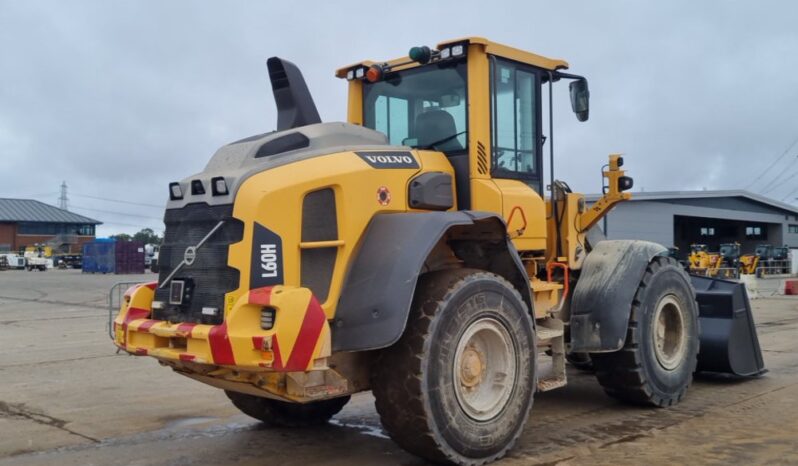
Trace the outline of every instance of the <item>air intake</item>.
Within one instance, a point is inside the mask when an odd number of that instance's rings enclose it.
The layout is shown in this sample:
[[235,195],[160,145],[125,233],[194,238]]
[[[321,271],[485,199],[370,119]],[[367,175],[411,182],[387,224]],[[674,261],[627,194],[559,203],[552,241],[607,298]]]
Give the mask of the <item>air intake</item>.
[[277,123],[277,130],[280,131],[322,122],[308,88],[300,71],[292,62],[275,57],[271,57],[266,61],[278,112]]

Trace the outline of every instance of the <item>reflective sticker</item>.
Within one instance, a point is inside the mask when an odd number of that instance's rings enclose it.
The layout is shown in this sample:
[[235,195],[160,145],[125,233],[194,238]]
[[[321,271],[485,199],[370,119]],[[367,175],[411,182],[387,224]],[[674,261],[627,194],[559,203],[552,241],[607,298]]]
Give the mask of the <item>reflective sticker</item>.
[[382,206],[386,206],[390,204],[391,200],[391,195],[389,189],[385,186],[381,186],[377,191],[377,199],[378,203]]

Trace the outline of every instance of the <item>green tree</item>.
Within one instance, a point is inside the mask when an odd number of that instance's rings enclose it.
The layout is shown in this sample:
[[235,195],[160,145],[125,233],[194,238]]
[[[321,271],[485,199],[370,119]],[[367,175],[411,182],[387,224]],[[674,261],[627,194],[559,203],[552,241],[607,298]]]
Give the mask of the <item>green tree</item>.
[[116,240],[117,241],[123,242],[127,241],[131,241],[132,239],[131,235],[130,235],[126,233],[115,234],[109,237],[112,238]]
[[155,244],[160,245],[162,241],[162,237],[158,236],[151,228],[144,228],[138,232],[133,235],[132,239],[135,241],[139,241],[145,244]]

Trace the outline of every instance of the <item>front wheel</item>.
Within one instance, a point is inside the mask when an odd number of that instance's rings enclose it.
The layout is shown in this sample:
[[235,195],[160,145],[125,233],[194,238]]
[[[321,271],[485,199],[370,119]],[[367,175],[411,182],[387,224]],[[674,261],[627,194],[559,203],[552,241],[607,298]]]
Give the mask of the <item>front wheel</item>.
[[611,353],[591,353],[598,380],[608,394],[623,401],[665,407],[678,403],[684,396],[691,382],[696,366],[699,342],[698,311],[694,290],[687,275],[673,258],[657,257],[651,261],[635,294],[628,326],[625,344],[621,350]]
[[349,402],[350,396],[336,398],[307,403],[293,403],[229,391],[224,391],[228,397],[239,410],[271,427],[305,427],[325,424]]
[[529,414],[533,400],[536,346],[532,320],[526,305],[512,285],[497,275],[472,269],[458,269],[429,273],[420,278],[406,329],[399,342],[379,353],[372,371],[372,387],[381,421],[392,439],[406,450],[432,461],[469,465],[484,464],[504,456],[520,436]]

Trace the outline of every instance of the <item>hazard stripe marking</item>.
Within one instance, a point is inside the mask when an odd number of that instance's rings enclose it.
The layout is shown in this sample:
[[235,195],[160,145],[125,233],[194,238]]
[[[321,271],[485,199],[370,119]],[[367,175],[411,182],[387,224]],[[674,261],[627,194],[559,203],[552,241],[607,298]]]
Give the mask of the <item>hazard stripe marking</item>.
[[249,304],[256,304],[264,306],[270,305],[270,297],[273,287],[264,287],[255,289],[249,291]]
[[186,337],[191,336],[191,334],[194,328],[197,324],[193,323],[182,323],[180,324],[179,324],[176,331],[180,334],[184,334]]
[[159,322],[156,320],[146,320],[146,321],[140,324],[136,330],[140,332],[147,333],[148,333],[150,328],[155,324]]
[[294,347],[288,360],[285,365],[285,370],[292,371],[305,371],[312,357],[314,349],[321,334],[326,317],[321,307],[315,297],[311,296],[301,328],[295,342]]
[[214,363],[228,365],[234,365],[235,361],[231,343],[227,331],[226,321],[225,323],[211,328],[208,335],[208,339]]

